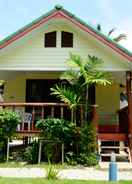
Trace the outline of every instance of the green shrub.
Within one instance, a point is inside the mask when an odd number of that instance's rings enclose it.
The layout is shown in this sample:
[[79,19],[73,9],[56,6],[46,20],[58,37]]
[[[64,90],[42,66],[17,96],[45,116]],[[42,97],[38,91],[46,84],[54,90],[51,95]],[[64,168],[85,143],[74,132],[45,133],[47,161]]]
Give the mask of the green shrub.
[[97,155],[94,153],[85,154],[87,153],[81,153],[77,159],[78,164],[80,164],[86,166],[94,166],[98,164],[98,162]]
[[89,124],[85,124],[83,128],[82,126],[80,137],[80,143],[81,149],[81,153],[91,154],[92,153],[96,153],[97,149],[97,144],[96,135],[96,131],[93,125],[91,124],[93,123],[87,123]]
[[39,150],[38,142],[36,142],[34,141],[31,145],[26,148],[25,149],[25,153],[24,151],[23,156],[24,160],[28,162],[28,163],[35,164],[38,162],[38,148]]
[[77,161],[76,156],[72,151],[68,151],[70,152],[67,152],[65,157],[66,159],[67,164],[72,165],[77,165]]
[[20,118],[18,114],[14,112],[5,110],[0,110],[0,160],[3,160],[6,154],[7,144],[7,139],[12,137],[16,130],[17,125],[20,121]]
[[10,138],[14,133],[16,130],[17,124],[20,123],[20,119],[19,115],[15,112],[3,110],[0,110],[0,138],[1,140],[4,139]]
[[61,141],[65,143],[69,143],[72,142],[74,136],[74,132],[75,124],[71,122],[67,121],[63,119],[53,118],[49,118],[45,119],[42,119],[38,121],[37,122],[36,127],[42,130],[43,132],[42,131],[42,136],[46,139],[57,140]]

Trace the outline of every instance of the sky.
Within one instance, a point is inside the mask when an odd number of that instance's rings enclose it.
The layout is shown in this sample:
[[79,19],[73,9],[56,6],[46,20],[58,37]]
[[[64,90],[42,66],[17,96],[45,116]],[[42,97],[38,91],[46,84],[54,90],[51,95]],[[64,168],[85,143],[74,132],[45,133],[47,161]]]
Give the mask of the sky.
[[110,29],[115,28],[115,32],[114,32],[113,36],[115,36],[121,33],[125,33],[127,35],[127,39],[123,41],[120,42],[120,44],[132,52],[132,0],[0,0],[0,40],[1,40],[10,34],[16,31],[30,22],[54,8],[55,5],[58,4],[62,5],[63,7],[77,16],[83,20],[87,23],[89,23],[95,26],[98,24],[101,24],[103,33],[107,34]]

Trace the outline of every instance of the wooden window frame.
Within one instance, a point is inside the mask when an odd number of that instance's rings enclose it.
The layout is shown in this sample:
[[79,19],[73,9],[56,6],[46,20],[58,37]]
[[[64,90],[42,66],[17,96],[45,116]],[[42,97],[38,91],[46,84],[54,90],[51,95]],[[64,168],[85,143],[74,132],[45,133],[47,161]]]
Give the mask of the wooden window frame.
[[[51,31],[53,32],[49,32],[45,33],[44,38],[44,47],[47,48],[53,48],[57,47],[57,31]],[[50,39],[51,36],[51,41]],[[54,34],[55,34],[56,35],[54,35]],[[55,39],[54,37],[55,36]]]
[[61,47],[64,48],[73,48],[73,33],[65,31],[61,31]]

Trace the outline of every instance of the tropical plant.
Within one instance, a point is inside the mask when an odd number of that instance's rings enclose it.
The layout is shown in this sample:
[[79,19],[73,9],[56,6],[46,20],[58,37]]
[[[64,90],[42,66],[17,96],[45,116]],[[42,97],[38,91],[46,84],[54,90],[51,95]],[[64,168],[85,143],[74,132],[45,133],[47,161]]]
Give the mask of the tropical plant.
[[[108,80],[108,74],[99,70],[99,67],[101,67],[102,61],[102,60],[94,56],[88,55],[89,56],[85,59],[78,55],[70,54],[70,58],[68,59],[67,63],[70,68],[69,70],[64,73],[61,77],[62,81],[64,79],[68,81],[69,83],[69,85],[61,84],[60,85],[56,84],[55,86],[51,88],[51,93],[52,95],[56,95],[59,98],[64,102],[68,104],[70,108],[76,110],[77,106],[81,103],[85,104],[86,111],[85,114],[85,118],[87,121],[87,115],[86,117],[88,106],[88,87],[92,86],[93,85],[104,85],[102,86],[110,85],[112,81]],[[86,95],[83,94],[87,93],[86,94]]]
[[56,166],[50,163],[49,162],[49,167],[47,169],[46,173],[46,177],[49,181],[50,179],[54,180],[58,179],[59,170],[56,168]]
[[42,130],[41,135],[46,139],[61,141],[65,143],[71,143],[73,138],[74,131],[75,125],[74,123],[67,121],[63,119],[53,118],[49,118],[45,119],[42,119],[38,121],[37,122],[36,127]]
[[[127,37],[127,35],[123,33],[119,34],[118,36],[111,38],[116,42],[120,42],[121,40],[125,40]],[[110,37],[116,29],[114,28],[112,28],[107,34],[108,37]],[[102,30],[102,26],[99,24],[97,24],[97,30],[101,32]]]

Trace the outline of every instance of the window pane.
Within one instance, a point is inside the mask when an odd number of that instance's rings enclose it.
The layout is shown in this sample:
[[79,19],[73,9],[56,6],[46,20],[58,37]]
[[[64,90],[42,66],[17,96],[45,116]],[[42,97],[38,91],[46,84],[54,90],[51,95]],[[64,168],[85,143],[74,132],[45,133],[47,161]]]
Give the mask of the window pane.
[[61,36],[61,47],[73,47],[73,33],[66,32],[62,31]]
[[48,33],[46,33],[45,36],[45,47],[56,47],[56,31]]

